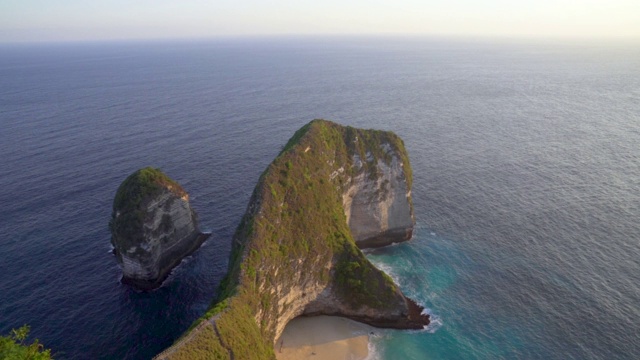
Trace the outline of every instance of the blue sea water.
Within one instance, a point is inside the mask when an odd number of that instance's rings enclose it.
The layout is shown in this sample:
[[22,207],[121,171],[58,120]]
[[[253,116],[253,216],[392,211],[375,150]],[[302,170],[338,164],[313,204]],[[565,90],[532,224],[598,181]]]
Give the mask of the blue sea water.
[[[406,293],[428,308],[434,321],[425,331],[377,331],[373,340],[372,359],[639,359],[640,351],[640,43],[620,43],[468,40],[427,38],[262,38],[203,41],[2,45],[0,53],[0,334],[28,322],[34,336],[53,349],[56,359],[148,359],[172,343],[206,309],[226,269],[231,238],[259,175],[298,127],[315,118],[327,118],[347,125],[396,131],[406,142],[413,168],[417,228],[413,241],[367,253],[371,260],[394,277]],[[214,234],[197,253],[180,264],[162,289],[140,294],[119,283],[120,271],[110,250],[108,227],[112,198],[120,182],[135,169],[149,165],[161,168],[189,191],[203,228]]]

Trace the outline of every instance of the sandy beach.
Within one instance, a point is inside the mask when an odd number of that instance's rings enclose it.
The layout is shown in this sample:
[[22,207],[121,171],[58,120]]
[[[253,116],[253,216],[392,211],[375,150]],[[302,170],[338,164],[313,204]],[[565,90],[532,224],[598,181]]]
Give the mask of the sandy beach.
[[368,352],[369,332],[374,330],[368,326],[345,318],[325,316],[296,318],[287,325],[281,337],[274,346],[277,360],[302,360],[306,359],[321,360],[361,360],[367,358]]

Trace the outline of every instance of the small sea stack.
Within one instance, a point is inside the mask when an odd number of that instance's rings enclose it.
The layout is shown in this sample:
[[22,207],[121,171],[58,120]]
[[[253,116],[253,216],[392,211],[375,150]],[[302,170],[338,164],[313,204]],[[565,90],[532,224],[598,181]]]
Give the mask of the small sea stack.
[[151,290],[160,286],[174,267],[180,263],[182,259],[197,250],[210,234],[200,232],[196,213],[189,204],[189,195],[181,186],[158,169],[147,167],[135,172],[126,178],[117,191],[114,199],[112,216],[109,225],[112,235],[111,240],[117,260],[123,271],[122,282],[143,290]]

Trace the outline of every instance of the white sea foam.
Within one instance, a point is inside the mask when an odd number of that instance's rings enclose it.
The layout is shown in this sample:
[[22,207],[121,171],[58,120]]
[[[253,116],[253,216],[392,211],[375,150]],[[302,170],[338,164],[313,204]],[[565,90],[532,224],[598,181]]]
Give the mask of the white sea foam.
[[425,307],[425,308],[422,313],[430,316],[430,321],[429,325],[425,326],[424,330],[429,333],[435,333],[443,324],[443,320],[438,315],[433,313],[430,309]]
[[377,267],[379,269],[384,272],[388,275],[393,279],[395,283],[401,285],[400,279],[397,274],[394,273],[393,269],[390,265],[380,262],[369,259],[373,265]]
[[379,332],[375,332],[369,335],[368,350],[368,356],[363,360],[382,360],[381,349],[382,345],[380,341],[376,341],[382,337]]

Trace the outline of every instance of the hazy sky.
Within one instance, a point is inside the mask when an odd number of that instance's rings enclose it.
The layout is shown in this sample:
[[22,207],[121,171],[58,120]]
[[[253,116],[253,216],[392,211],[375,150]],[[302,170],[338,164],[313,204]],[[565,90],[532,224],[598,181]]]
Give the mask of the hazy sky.
[[0,0],[0,41],[27,41],[204,37],[248,35],[301,34],[408,34],[482,36],[602,37],[629,37],[640,38],[640,0],[378,0],[261,0],[101,0]]

